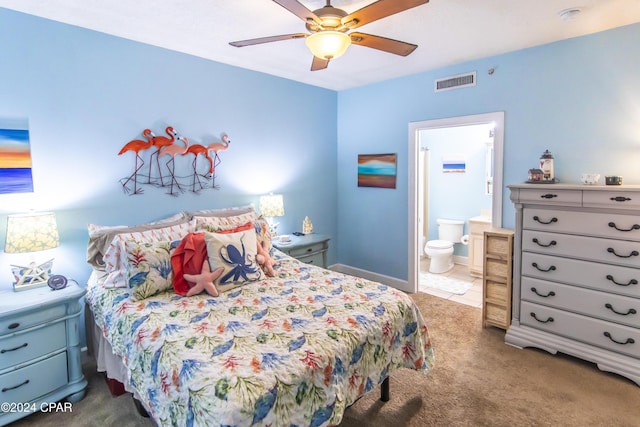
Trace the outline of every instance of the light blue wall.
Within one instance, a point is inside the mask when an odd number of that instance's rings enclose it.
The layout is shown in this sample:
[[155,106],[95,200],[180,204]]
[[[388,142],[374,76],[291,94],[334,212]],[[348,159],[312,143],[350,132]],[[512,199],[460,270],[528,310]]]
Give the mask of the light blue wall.
[[[281,220],[281,232],[298,230],[305,215],[310,215],[316,231],[333,236],[329,260],[402,279],[407,278],[407,166],[408,126],[410,122],[499,111],[505,111],[505,184],[521,182],[547,147],[555,156],[556,176],[564,182],[576,182],[583,171],[622,175],[626,183],[640,183],[636,159],[640,159],[640,51],[635,44],[640,37],[640,24],[480,60],[337,93],[5,10],[0,8],[0,118],[28,118],[32,145],[35,193],[24,195],[0,195],[0,242],[4,242],[6,214],[34,209],[57,212],[62,246],[54,251],[57,272],[84,280],[89,272],[85,259],[87,222],[109,224],[146,222],[185,209],[256,203],[259,195],[273,190],[285,194],[286,217]],[[234,145],[224,154],[218,177],[219,190],[173,197],[152,189],[140,196],[124,196],[117,181],[131,172],[134,159],[116,156],[118,149],[148,126],[159,132],[169,123],[196,142],[204,143],[227,131]],[[398,152],[398,181],[396,190],[357,187],[357,154]],[[477,87],[433,94],[433,79],[478,70]],[[502,190],[504,227],[513,227],[514,213],[506,188]],[[0,287],[10,287],[8,263],[10,255],[0,254]]]
[[[229,66],[0,8],[0,118],[28,118],[33,164],[34,194],[0,195],[0,245],[5,243],[6,214],[35,210],[56,212],[62,245],[45,256],[55,256],[54,272],[70,276],[83,283],[91,271],[85,260],[88,223],[112,225],[141,223],[161,218],[182,210],[231,206],[257,203],[259,195],[272,191],[284,193],[286,217],[280,219],[280,232],[300,231],[305,214],[312,219],[315,232],[337,236],[336,164],[336,122],[337,96],[336,92]],[[233,145],[221,155],[222,162],[217,169],[218,190],[209,189],[196,195],[188,191],[177,197],[168,196],[165,189],[147,188],[144,194],[135,196],[123,194],[119,180],[133,172],[134,157],[131,153],[121,156],[116,153],[130,140],[140,138],[140,132],[148,126],[160,134],[167,125],[172,125],[194,143],[207,144],[219,139],[223,131],[229,134]],[[9,265],[17,255],[3,253],[4,246],[0,250],[0,288],[11,288]],[[190,162],[182,161],[177,168],[184,174],[190,172]],[[335,263],[335,250],[330,249],[329,262]]]
[[[527,170],[536,165],[541,153],[548,148],[555,157],[555,174],[562,182],[578,184],[581,172],[622,175],[626,184],[640,184],[640,78],[640,49],[636,46],[640,36],[640,23],[609,31],[528,49],[340,92],[338,96],[338,258],[341,263],[402,279],[407,279],[408,199],[408,124],[412,122],[501,111],[505,112],[504,184],[519,183],[527,180]],[[358,188],[356,184],[356,161],[358,153],[398,153],[398,184],[396,190]],[[465,73],[474,70],[478,72],[477,87],[433,93],[434,79]],[[514,211],[507,188],[503,188],[503,226],[514,227]],[[496,69],[492,75],[487,74],[490,68]]]

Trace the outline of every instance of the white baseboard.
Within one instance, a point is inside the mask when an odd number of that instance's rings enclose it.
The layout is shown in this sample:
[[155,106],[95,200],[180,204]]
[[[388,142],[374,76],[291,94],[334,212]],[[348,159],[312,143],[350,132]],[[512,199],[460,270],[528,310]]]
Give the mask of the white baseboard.
[[454,264],[463,265],[469,266],[467,265],[469,265],[468,258],[469,257],[454,255]]
[[332,264],[328,269],[342,273],[378,282],[409,293],[415,292],[414,289],[409,289],[409,285],[408,281],[399,279],[389,276],[354,267],[342,264]]

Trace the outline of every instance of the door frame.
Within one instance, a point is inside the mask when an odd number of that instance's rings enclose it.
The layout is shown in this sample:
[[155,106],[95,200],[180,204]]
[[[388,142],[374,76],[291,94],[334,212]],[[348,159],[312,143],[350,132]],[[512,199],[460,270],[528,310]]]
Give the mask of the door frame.
[[502,227],[503,166],[504,140],[504,111],[488,113],[413,122],[409,123],[408,150],[408,280],[406,292],[417,292],[419,280],[419,247],[420,237],[417,212],[418,204],[418,190],[419,152],[420,146],[419,133],[424,130],[493,123],[494,127],[493,177],[492,212],[492,227]]

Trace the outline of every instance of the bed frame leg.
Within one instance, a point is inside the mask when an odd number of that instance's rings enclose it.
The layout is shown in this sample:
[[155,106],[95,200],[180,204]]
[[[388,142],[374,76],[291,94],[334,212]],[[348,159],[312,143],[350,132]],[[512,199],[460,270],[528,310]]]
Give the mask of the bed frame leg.
[[384,402],[385,402],[389,401],[390,397],[389,377],[388,377],[383,380],[383,381],[381,385],[381,396],[380,400]]
[[142,417],[149,418],[149,415],[145,408],[139,400],[137,400],[132,394],[132,398],[134,402],[136,410]]

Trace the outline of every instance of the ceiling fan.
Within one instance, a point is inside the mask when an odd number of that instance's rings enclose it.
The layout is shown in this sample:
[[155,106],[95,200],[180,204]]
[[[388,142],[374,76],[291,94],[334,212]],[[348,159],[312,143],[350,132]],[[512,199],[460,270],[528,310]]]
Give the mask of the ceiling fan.
[[327,68],[330,60],[337,58],[343,54],[351,43],[403,56],[407,56],[416,49],[417,45],[379,36],[349,31],[361,26],[420,5],[428,3],[429,0],[378,0],[350,14],[341,9],[333,7],[328,0],[325,6],[319,9],[311,11],[297,0],[272,0],[306,22],[306,29],[312,34],[300,33],[280,35],[230,42],[231,46],[240,47],[292,39],[305,38],[307,45],[314,56],[311,67],[311,72]]

